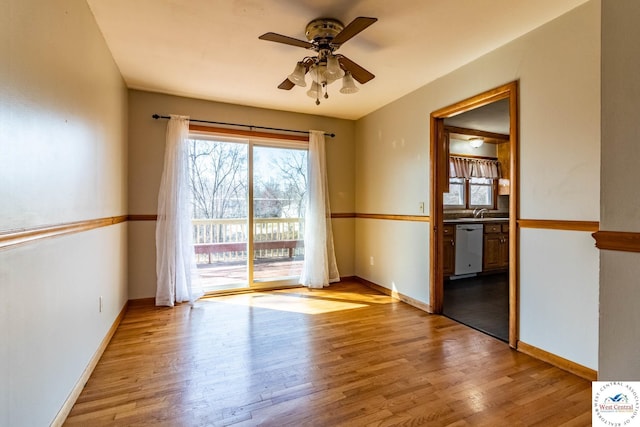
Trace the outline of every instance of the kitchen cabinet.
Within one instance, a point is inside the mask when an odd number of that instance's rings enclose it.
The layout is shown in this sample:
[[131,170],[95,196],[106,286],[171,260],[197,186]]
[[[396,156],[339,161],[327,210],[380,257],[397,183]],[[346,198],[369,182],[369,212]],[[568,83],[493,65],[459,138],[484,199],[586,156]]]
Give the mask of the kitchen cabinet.
[[493,223],[484,225],[483,264],[483,271],[495,270],[508,268],[509,264],[509,223]]
[[497,157],[500,164],[502,177],[499,179],[498,186],[498,195],[510,195],[510,147],[509,143],[502,143],[497,145]]
[[443,228],[443,276],[450,276],[454,274],[455,268],[455,225],[445,224]]

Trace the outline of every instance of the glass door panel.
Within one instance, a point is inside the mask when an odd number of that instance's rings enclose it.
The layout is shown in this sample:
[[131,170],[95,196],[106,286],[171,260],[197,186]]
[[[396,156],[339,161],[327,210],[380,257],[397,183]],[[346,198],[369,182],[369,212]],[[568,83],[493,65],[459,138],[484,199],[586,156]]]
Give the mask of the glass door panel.
[[210,139],[191,139],[189,143],[189,179],[192,197],[194,250],[197,275],[205,292],[249,287],[250,279],[248,272],[248,239],[250,235],[248,221],[248,144]]
[[304,257],[304,223],[305,197],[307,189],[307,151],[298,149],[261,146],[255,145],[253,151],[253,273],[254,282],[260,282],[290,280],[299,277]]

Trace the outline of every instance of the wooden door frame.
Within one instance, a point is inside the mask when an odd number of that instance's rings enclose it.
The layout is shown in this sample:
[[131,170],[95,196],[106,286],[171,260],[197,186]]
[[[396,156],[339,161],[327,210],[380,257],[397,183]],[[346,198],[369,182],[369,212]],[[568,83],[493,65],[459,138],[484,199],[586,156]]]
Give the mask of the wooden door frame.
[[430,265],[430,308],[433,313],[440,314],[443,308],[443,212],[443,194],[448,182],[447,164],[448,150],[444,129],[444,119],[472,110],[502,99],[509,99],[510,125],[509,139],[510,147],[510,188],[509,211],[509,346],[517,348],[519,329],[519,304],[518,283],[519,261],[518,255],[519,241],[519,231],[517,225],[519,214],[519,199],[518,195],[519,179],[519,114],[518,81],[514,81],[432,112],[430,116],[430,157],[431,177],[430,210],[431,214]]

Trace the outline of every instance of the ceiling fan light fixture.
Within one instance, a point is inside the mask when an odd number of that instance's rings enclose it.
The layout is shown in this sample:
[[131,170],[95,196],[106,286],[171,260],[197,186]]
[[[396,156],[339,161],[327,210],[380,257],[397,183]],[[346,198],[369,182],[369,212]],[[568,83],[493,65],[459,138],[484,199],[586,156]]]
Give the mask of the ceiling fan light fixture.
[[469,139],[469,144],[474,148],[478,148],[483,145],[484,141],[482,138],[473,138]]
[[305,76],[306,70],[303,62],[297,62],[294,70],[287,78],[293,83],[297,85],[302,87],[306,87]]
[[310,71],[312,79],[316,82],[320,84],[327,84],[332,82],[336,79],[331,79],[327,72],[326,62],[319,62],[313,66]]
[[334,81],[343,77],[345,74],[344,70],[341,68],[337,57],[333,55],[329,55],[327,58],[327,62],[326,69],[324,73],[327,81],[330,82]]
[[341,93],[346,94],[352,94],[358,92],[359,88],[355,85],[355,82],[350,72],[347,71],[342,79],[343,83],[343,85],[341,89],[340,90]]
[[322,95],[322,86],[319,82],[313,81],[311,85],[311,88],[307,91],[307,95],[312,98],[317,99]]
[[307,91],[307,95],[316,99],[316,104],[320,105],[320,97],[324,94],[324,98],[328,98],[328,86],[339,79],[343,79],[343,85],[339,92],[348,94],[358,92],[359,88],[355,84],[354,80],[361,84],[365,84],[376,76],[343,55],[335,53],[342,45],[377,21],[377,18],[359,16],[345,26],[338,20],[331,18],[318,18],[308,23],[306,29],[307,41],[271,32],[261,35],[258,39],[302,48],[314,51],[316,55],[306,56],[302,61],[297,63],[293,72],[281,83],[277,87],[283,90],[290,90],[297,85],[306,87],[305,76],[310,73],[312,83],[311,88]]

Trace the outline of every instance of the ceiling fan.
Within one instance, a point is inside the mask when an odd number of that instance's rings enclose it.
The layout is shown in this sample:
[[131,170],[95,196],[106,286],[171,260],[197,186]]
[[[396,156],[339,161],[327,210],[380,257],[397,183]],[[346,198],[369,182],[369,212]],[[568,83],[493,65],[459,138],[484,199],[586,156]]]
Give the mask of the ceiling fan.
[[320,104],[320,96],[324,90],[324,98],[328,98],[327,85],[341,78],[344,82],[340,93],[356,93],[358,89],[353,80],[363,84],[374,78],[373,74],[343,55],[334,53],[340,48],[340,46],[377,21],[377,18],[365,17],[357,17],[345,27],[339,20],[331,18],[318,18],[308,23],[306,27],[306,36],[308,41],[301,40],[271,32],[261,35],[259,39],[305,48],[317,52],[316,56],[307,56],[297,63],[294,70],[277,88],[290,91],[295,85],[306,87],[305,77],[307,73],[311,74],[313,80],[311,88],[307,93],[310,97],[316,98],[316,104]]

